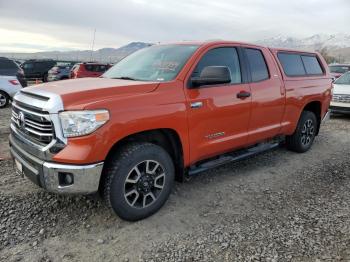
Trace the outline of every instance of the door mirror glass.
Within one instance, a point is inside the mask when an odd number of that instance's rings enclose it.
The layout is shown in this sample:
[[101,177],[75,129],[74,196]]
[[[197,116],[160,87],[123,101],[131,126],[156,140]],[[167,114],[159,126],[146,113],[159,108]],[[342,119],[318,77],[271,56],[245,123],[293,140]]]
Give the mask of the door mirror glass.
[[192,77],[191,79],[192,87],[197,87],[205,85],[209,85],[226,84],[231,82],[231,75],[230,70],[228,67],[224,66],[208,66],[202,69],[199,77]]

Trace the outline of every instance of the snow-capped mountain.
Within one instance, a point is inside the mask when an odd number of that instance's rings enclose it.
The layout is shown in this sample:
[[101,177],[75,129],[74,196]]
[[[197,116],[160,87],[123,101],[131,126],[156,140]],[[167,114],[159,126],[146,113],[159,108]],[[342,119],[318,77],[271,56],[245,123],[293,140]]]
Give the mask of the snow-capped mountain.
[[320,49],[324,47],[335,49],[350,47],[350,34],[334,34],[330,35],[324,34],[317,34],[312,36],[304,38],[288,37],[281,35],[259,41],[257,43],[265,46],[274,47],[280,47],[302,49],[313,50]]
[[31,53],[0,53],[0,56],[11,57],[9,58],[22,60],[31,59],[51,59],[67,61],[97,61],[101,62],[114,63],[120,60],[126,56],[142,48],[152,45],[152,43],[136,42],[132,42],[124,46],[117,48],[104,48],[91,52],[90,50],[86,50],[66,51],[54,51]]

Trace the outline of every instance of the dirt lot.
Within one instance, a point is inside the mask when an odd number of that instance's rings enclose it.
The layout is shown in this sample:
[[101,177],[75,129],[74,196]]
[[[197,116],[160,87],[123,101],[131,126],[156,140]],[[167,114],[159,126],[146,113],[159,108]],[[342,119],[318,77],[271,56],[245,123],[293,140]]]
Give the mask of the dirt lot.
[[[122,221],[103,205],[97,197],[59,196],[47,193],[16,175],[9,160],[0,161],[0,261],[264,261],[350,261],[350,117],[333,117],[322,129],[311,151],[304,154],[296,154],[281,148],[238,163],[228,165],[202,174],[183,184],[177,184],[169,200],[160,212],[145,220],[134,223]],[[7,157],[7,128],[9,109],[0,110],[0,156]]]

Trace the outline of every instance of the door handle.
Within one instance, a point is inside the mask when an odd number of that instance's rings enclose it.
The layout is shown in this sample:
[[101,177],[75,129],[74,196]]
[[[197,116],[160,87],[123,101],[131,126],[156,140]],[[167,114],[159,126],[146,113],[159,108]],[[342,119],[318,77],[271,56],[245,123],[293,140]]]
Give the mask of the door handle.
[[251,96],[251,93],[250,92],[242,91],[238,93],[237,94],[237,98],[242,99],[243,99],[247,98]]
[[203,103],[201,102],[194,102],[190,104],[191,108],[201,108],[203,105]]

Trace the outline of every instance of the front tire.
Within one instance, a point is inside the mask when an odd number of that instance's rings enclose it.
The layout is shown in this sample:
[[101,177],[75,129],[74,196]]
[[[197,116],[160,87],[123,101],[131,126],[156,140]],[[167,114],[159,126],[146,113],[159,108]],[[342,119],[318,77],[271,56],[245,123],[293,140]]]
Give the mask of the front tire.
[[299,153],[303,153],[309,150],[311,147],[314,141],[316,135],[317,129],[317,119],[314,113],[310,111],[303,111],[300,118],[296,129],[293,135],[289,136],[286,137],[286,144],[288,149]]
[[164,205],[170,194],[173,186],[175,173],[172,159],[167,152],[162,147],[149,143],[133,143],[122,148],[120,152],[107,163],[107,167],[105,171],[104,197],[107,203],[114,211],[118,216],[125,220],[132,221],[136,221],[150,216],[156,212]]

